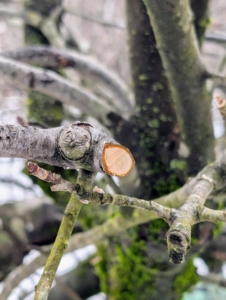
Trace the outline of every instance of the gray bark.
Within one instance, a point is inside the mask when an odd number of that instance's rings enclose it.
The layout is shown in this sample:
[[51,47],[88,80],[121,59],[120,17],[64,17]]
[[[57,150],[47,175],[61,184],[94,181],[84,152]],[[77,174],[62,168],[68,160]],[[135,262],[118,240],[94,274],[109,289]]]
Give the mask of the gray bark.
[[22,88],[29,89],[40,92],[55,98],[67,104],[75,106],[82,111],[96,118],[106,124],[109,122],[108,118],[108,114],[115,110],[110,107],[103,102],[98,97],[74,84],[51,71],[42,70],[38,68],[34,67],[21,63],[19,63],[13,60],[2,57],[0,57],[0,75],[8,79],[13,83],[17,85]]
[[32,46],[21,49],[1,53],[6,57],[21,61],[26,63],[40,66],[51,67],[69,67],[73,68],[78,71],[80,75],[96,80],[103,83],[110,90],[115,94],[114,103],[112,104],[120,109],[127,114],[132,110],[133,106],[133,98],[132,93],[130,89],[127,85],[118,75],[101,64],[101,62],[93,60],[91,58],[81,54],[74,51],[63,50],[59,50],[43,46]]
[[9,125],[0,125],[0,157],[15,157],[47,163],[47,164],[62,167],[68,169],[82,168],[89,171],[96,172],[105,172],[102,159],[102,153],[105,143],[118,144],[115,140],[110,137],[105,131],[96,129],[88,123],[75,122],[75,123],[61,127],[49,129],[42,129],[30,127],[25,127]]

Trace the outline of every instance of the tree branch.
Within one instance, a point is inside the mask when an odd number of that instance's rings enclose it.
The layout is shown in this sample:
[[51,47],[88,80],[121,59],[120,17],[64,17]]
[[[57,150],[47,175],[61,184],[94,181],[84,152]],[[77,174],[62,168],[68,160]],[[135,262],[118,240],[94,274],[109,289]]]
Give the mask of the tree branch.
[[226,154],[224,154],[219,162],[217,161],[207,166],[200,172],[198,180],[191,194],[186,201],[185,204],[178,209],[171,210],[170,217],[168,221],[170,228],[167,234],[167,240],[169,255],[173,262],[177,264],[183,262],[186,254],[190,248],[191,240],[191,226],[197,223],[206,221],[213,222],[226,221],[226,215],[225,211],[217,211],[204,207],[207,197],[214,191],[222,188],[225,184],[224,179],[226,172]]
[[106,104],[99,98],[93,94],[83,89],[58,75],[54,72],[40,69],[41,68],[32,67],[26,64],[17,62],[11,59],[5,58],[0,56],[0,74],[2,77],[10,80],[10,82],[22,88],[34,90],[50,96],[59,100],[64,103],[69,105],[73,105],[82,111],[99,120],[104,124],[109,124],[108,114],[115,112],[114,108],[110,107]]
[[[82,206],[82,203],[77,199],[76,195],[72,194],[65,210],[63,218],[55,241],[51,250],[50,254],[46,263],[41,277],[35,291],[35,300],[47,300],[50,291],[56,272],[65,250],[68,246],[69,240],[71,236],[74,225],[79,213]],[[94,174],[86,171],[80,170],[78,178],[78,183],[80,182],[84,184],[87,189],[91,185],[94,180]],[[28,170],[34,171],[34,166],[30,163],[28,166]],[[41,168],[38,170],[41,171]]]
[[[42,180],[53,183],[55,185],[51,186],[51,191],[61,191],[68,192],[77,196],[80,201],[87,201],[86,204],[91,202],[97,205],[103,205],[110,204],[120,206],[127,206],[144,209],[150,211],[157,212],[156,206],[160,204],[152,204],[155,202],[138,199],[133,197],[129,197],[124,195],[112,194],[106,194],[100,189],[96,187],[92,190],[90,189],[84,188],[84,186],[78,183],[73,183],[63,179],[61,175],[55,174],[42,168],[37,165],[33,163],[28,163],[28,169],[30,174],[35,176]],[[168,209],[161,206],[162,215],[166,214],[165,210]]]
[[[188,0],[167,0],[163,2],[155,0],[143,0],[147,7],[157,44],[170,85],[177,115],[186,144],[190,151],[189,162],[190,173],[195,173],[207,163],[205,162],[214,160],[213,145],[213,133],[210,112],[210,102],[205,83],[205,71],[200,59],[200,55],[198,51],[197,42],[192,22],[191,13]],[[199,142],[202,138],[202,143]]]
[[224,32],[216,31],[218,32],[213,31],[213,32],[208,31],[205,36],[205,38],[207,41],[211,41],[225,45],[226,43],[226,34]]
[[84,77],[88,77],[92,79],[97,80],[102,83],[111,91],[115,94],[114,105],[124,113],[128,115],[131,111],[134,105],[134,101],[132,93],[130,89],[126,83],[115,73],[107,68],[99,62],[92,59],[84,55],[78,53],[74,51],[60,50],[43,46],[32,46],[16,50],[8,51],[1,54],[6,57],[21,61],[26,63],[31,64],[42,66],[53,67],[72,67],[77,71]]
[[82,168],[89,171],[106,173],[112,176],[112,172],[117,176],[125,176],[131,171],[134,165],[134,160],[130,151],[126,148],[120,145],[103,130],[98,130],[88,123],[84,122],[76,122],[72,124],[50,129],[42,129],[30,127],[25,127],[9,125],[0,125],[0,157],[15,157],[33,160],[69,169]]
[[[71,252],[77,249],[81,248],[90,244],[95,244],[111,236],[115,236],[136,225],[148,222],[148,221],[156,219],[157,217],[156,213],[151,213],[150,211],[140,210],[134,210],[130,219],[126,217],[121,215],[117,215],[117,216],[108,220],[103,224],[85,232],[76,234],[72,236],[67,249],[66,248],[66,252]],[[35,270],[44,265],[47,257],[43,254],[33,260],[29,265],[23,265],[18,267],[8,275],[4,281],[4,285],[0,296],[0,300],[5,300],[10,294],[13,288],[17,286],[23,279],[27,277],[31,274],[35,272]],[[162,205],[176,208],[181,206],[184,202],[188,196],[198,180],[198,176],[192,179],[188,183],[178,190],[165,196],[155,199],[156,202]],[[51,250],[51,246],[43,247],[43,252],[47,253]]]
[[[170,226],[170,228],[167,234],[167,241],[170,257],[175,264],[183,262],[185,255],[190,248],[191,238],[191,226],[197,223],[207,221],[216,223],[220,221],[226,221],[226,211],[218,211],[206,208],[204,205],[208,197],[214,190],[219,189],[224,185],[222,178],[226,172],[226,154],[220,162],[213,163],[207,166],[199,173],[197,182],[191,194],[183,205],[177,210],[174,208],[171,209],[153,201],[147,201],[122,195],[115,195],[105,194],[101,191],[91,192],[79,184],[74,184],[62,179],[58,180],[56,185],[51,187],[51,191],[66,191],[76,194],[80,200],[90,201],[95,204],[112,204],[120,206],[129,206],[143,209],[157,213],[159,217],[164,219]],[[48,180],[50,182],[55,183],[55,181]]]
[[105,22],[107,21],[97,19],[77,12],[77,11],[70,9],[64,8],[64,12],[68,13],[85,20],[99,24],[103,26],[105,26],[118,29],[124,29],[126,28],[125,24],[119,23],[120,22],[115,23]]

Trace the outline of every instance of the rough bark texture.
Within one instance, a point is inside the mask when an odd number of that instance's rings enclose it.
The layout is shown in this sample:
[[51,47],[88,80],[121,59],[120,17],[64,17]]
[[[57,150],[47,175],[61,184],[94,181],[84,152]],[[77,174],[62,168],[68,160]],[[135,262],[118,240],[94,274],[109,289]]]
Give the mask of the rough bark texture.
[[205,83],[205,71],[201,62],[194,30],[188,1],[177,0],[171,1],[144,0],[150,17],[156,39],[157,44],[170,85],[179,123],[182,130],[182,134],[190,153],[188,160],[190,174],[194,174],[209,161],[214,160],[213,145],[213,135],[210,112],[210,102]]
[[[135,112],[128,122],[121,120],[118,116],[111,114],[114,125],[113,131],[116,139],[128,147],[134,155],[141,181],[141,185],[139,189],[141,196],[145,199],[158,196],[160,189],[163,194],[163,182],[171,181],[168,176],[172,171],[170,167],[170,161],[178,157],[177,153],[179,142],[176,117],[166,77],[164,76],[164,72],[159,54],[155,44],[155,40],[148,16],[142,1],[134,0],[127,3],[128,34],[129,40],[130,59],[132,76],[133,88],[135,93],[136,103]],[[176,168],[174,174],[180,171]],[[133,133],[128,136],[128,132]],[[182,177],[181,182],[184,182]]]
[[[155,39],[145,7],[141,0],[127,0],[127,14],[130,60],[133,84],[136,102],[135,114],[130,119],[130,123],[121,123],[116,117],[117,129],[115,135],[119,141],[123,139],[134,155],[141,180],[138,196],[147,199],[152,199],[173,190],[183,182],[185,165],[184,160],[179,158],[177,151],[179,147],[179,134],[175,112],[167,79],[164,74],[163,66],[156,45]],[[173,268],[164,252],[164,238],[167,228],[166,222],[158,220],[132,229],[127,233],[121,234],[119,238],[110,239],[109,244],[99,253],[106,258],[106,263],[99,264],[99,273],[102,279],[102,286],[111,299],[130,299],[130,294],[136,299],[175,299],[176,295],[172,282],[176,277],[179,270]],[[171,275],[167,275],[167,284],[165,284],[166,277],[164,275],[168,269],[173,269]],[[127,280],[125,274],[132,274]],[[126,132],[134,132],[128,136]],[[175,161],[176,167],[172,167]]]
[[96,129],[88,123],[84,122],[76,122],[70,125],[66,125],[62,127],[49,129],[40,129],[27,126],[27,127],[8,125],[0,126],[0,157],[17,157],[46,163],[50,165],[62,167],[68,169],[82,168],[89,171],[96,172],[109,172],[105,167],[103,155],[106,143],[121,147],[117,142],[108,135],[105,131]]

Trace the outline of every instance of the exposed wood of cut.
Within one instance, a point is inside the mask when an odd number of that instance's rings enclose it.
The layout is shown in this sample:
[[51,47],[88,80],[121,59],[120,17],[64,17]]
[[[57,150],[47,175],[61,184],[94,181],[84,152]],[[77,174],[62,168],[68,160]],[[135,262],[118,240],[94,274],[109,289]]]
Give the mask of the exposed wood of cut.
[[125,147],[118,144],[114,144],[106,143],[104,147],[103,153],[102,156],[102,162],[104,169],[105,172],[112,176],[117,176],[122,177],[127,175],[131,171],[133,167],[135,162],[133,157],[130,151]]

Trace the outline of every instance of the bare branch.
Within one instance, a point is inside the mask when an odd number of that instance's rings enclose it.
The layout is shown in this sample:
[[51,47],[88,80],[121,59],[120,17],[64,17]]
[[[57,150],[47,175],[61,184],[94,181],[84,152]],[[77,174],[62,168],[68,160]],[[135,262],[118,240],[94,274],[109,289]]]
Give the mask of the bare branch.
[[207,32],[205,36],[205,38],[207,41],[211,41],[219,43],[224,45],[225,43],[226,45],[226,36],[225,32],[215,31],[212,32],[208,31]]
[[[157,218],[156,214],[149,211],[141,210],[135,210],[130,218],[119,215],[115,217],[108,220],[103,224],[85,232],[76,234],[72,237],[66,250],[66,252],[71,252],[82,247],[86,246],[90,244],[95,244],[103,240],[108,237],[117,235],[126,230],[136,225],[144,223]],[[31,262],[29,265],[23,265],[18,267],[8,275],[4,281],[4,285],[0,296],[0,300],[5,300],[10,294],[13,288],[17,286],[23,279],[27,277],[31,274],[35,272],[35,270],[44,265],[46,260],[46,256],[42,254]],[[188,182],[185,186],[178,190],[170,194],[154,200],[162,205],[176,208],[181,206],[184,202],[197,182],[197,177]],[[48,254],[52,246],[46,246],[48,247],[43,247],[43,251]]]
[[215,162],[207,166],[201,171],[199,175],[199,179],[196,184],[192,192],[186,201],[184,205],[177,210],[175,209],[171,211],[169,220],[170,228],[167,234],[167,241],[170,258],[171,258],[173,262],[177,264],[183,262],[185,256],[187,252],[190,248],[191,240],[191,226],[196,223],[207,221],[212,222],[226,221],[226,216],[225,211],[217,211],[206,208],[204,205],[208,196],[215,190],[220,189],[226,184],[222,181],[226,173],[226,156],[225,152],[220,161]]
[[5,78],[10,80],[14,84],[22,88],[35,90],[43,93],[59,100],[68,105],[73,105],[82,111],[100,120],[105,124],[109,123],[108,117],[107,117],[110,112],[115,112],[114,108],[111,108],[107,105],[99,98],[93,94],[83,89],[58,75],[54,72],[40,69],[41,68],[32,67],[26,64],[17,62],[11,59],[5,58],[0,56],[0,75]]
[[152,206],[152,202],[122,195],[114,194],[107,194],[103,193],[97,189],[93,191],[89,189],[84,188],[84,186],[78,183],[73,183],[63,179],[60,174],[56,174],[39,167],[39,166],[34,163],[28,163],[28,169],[30,174],[35,176],[42,180],[53,183],[54,184],[51,188],[52,191],[61,191],[68,192],[72,194],[76,194],[79,200],[83,201],[86,200],[98,205],[102,205],[111,204],[119,206],[127,206],[145,209],[149,211],[153,211],[157,213],[157,207],[162,211],[163,209],[162,215],[165,215],[166,208],[158,204]]
[[2,5],[0,5],[0,17],[3,18],[24,18],[25,16],[25,14],[23,10],[18,11],[17,9],[11,7],[7,7]]
[[71,67],[78,71],[84,78],[88,77],[92,79],[96,80],[102,83],[111,91],[115,94],[115,98],[113,103],[118,109],[122,110],[123,114],[129,115],[132,110],[134,103],[132,92],[129,87],[117,74],[110,70],[106,67],[100,62],[94,60],[87,56],[81,54],[74,51],[60,50],[43,46],[32,46],[16,50],[8,51],[1,54],[6,57],[21,61],[26,63],[31,64],[42,66],[53,67]]
[[[104,131],[95,128],[87,122],[76,122],[72,124],[50,129],[44,129],[29,127],[25,127],[9,125],[0,125],[0,157],[15,157],[22,158],[44,162],[48,164],[70,169],[81,168],[93,172],[100,172],[112,175],[112,168],[110,167],[113,162],[119,167],[113,169],[116,176],[125,176],[130,172],[134,164],[133,157],[128,149],[120,145]],[[119,153],[118,157],[104,155],[110,144],[115,150],[119,149]],[[120,161],[123,154],[124,162]]]
[[84,15],[73,10],[64,8],[64,12],[71,14],[77,17],[81,18],[85,20],[99,24],[103,26],[111,27],[117,29],[124,29],[126,28],[125,24],[119,23],[120,22],[115,23],[105,22],[107,21],[96,19],[98,18],[89,17],[91,16]]
[[[164,219],[171,226],[167,234],[167,241],[170,257],[175,264],[183,262],[185,255],[190,248],[191,236],[191,226],[196,223],[206,221],[213,222],[226,221],[226,212],[209,209],[204,207],[207,197],[215,190],[221,188],[223,183],[222,180],[222,176],[226,165],[225,156],[220,163],[216,162],[205,167],[198,176],[198,180],[191,194],[186,201],[185,204],[178,209],[171,209],[154,202],[150,202],[143,200],[129,197],[122,195],[117,195],[103,194],[102,191],[91,192],[78,184],[73,184],[62,179],[57,180],[57,184],[52,187],[52,191],[67,191],[71,193],[75,193],[79,198],[81,200],[91,201],[92,203],[101,205],[108,204],[112,204],[120,206],[129,206],[143,209],[155,212],[159,217]],[[51,182],[55,184],[55,179]]]

